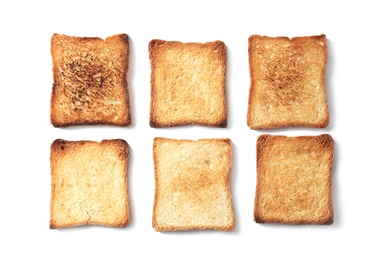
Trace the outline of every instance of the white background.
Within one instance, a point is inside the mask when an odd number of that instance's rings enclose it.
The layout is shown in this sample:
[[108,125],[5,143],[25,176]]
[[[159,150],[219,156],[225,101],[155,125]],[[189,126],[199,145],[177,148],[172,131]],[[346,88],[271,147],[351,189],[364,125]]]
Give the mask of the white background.
[[[258,259],[330,259],[358,257],[368,259],[384,259],[385,206],[384,137],[383,133],[385,50],[384,32],[385,16],[380,1],[320,1],[316,2],[306,1],[140,1],[95,1],[91,2],[71,1],[56,2],[42,1],[2,1],[0,5],[0,100],[1,121],[0,206],[0,259],[32,258],[79,259],[142,259],[146,258],[189,259],[229,258]],[[233,232],[204,231],[156,233],[151,224],[154,190],[152,144],[155,136],[188,139],[230,137],[233,143],[233,165],[231,183],[236,219],[236,228]],[[330,125],[324,129],[295,128],[264,131],[251,131],[246,124],[247,101],[250,81],[249,76],[247,43],[251,34],[288,37],[323,34],[328,37],[327,91],[330,113]],[[126,128],[88,126],[59,129],[52,127],[49,118],[50,96],[53,82],[50,49],[50,38],[54,32],[77,36],[93,36],[104,37],[118,33],[129,33],[131,51],[129,77],[133,126]],[[333,175],[334,224],[327,226],[293,226],[257,224],[253,221],[253,207],[256,179],[256,138],[263,133],[291,135],[316,135],[329,132],[335,140],[335,153]],[[57,137],[71,140],[124,138],[130,146],[129,186],[132,222],[127,228],[81,227],[56,230],[49,230],[50,177],[49,154],[51,144]],[[228,128],[222,129],[192,126],[163,129],[149,128],[150,70],[148,54],[148,42],[155,39],[201,42],[221,40],[227,45],[228,63],[227,80]]]

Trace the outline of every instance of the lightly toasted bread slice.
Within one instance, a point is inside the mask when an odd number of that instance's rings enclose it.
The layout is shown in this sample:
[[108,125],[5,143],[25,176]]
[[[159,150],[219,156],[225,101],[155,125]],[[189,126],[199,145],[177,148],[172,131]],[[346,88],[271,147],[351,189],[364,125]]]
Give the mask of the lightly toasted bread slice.
[[227,116],[225,86],[226,76],[226,47],[224,43],[220,41],[201,43],[185,43],[174,41],[152,40],[149,44],[149,54],[151,66],[151,90],[150,123],[151,127],[165,127],[186,125],[191,124],[216,127],[226,127],[227,123]]
[[268,135],[261,135],[257,141],[257,182],[254,214],[254,218],[257,223],[307,224],[333,224],[332,191],[332,167],[334,152],[334,142],[332,138],[328,133],[316,136],[302,136],[292,137]]
[[51,51],[53,67],[53,77],[54,81],[52,89],[51,102],[51,123],[56,127],[63,127],[75,125],[99,125],[128,126],[131,122],[131,117],[127,82],[129,51],[129,40],[128,35],[124,34],[115,35],[108,37],[104,40],[100,38],[92,37],[77,37],[58,34],[53,34],[51,41]]
[[51,181],[50,229],[70,227],[84,225],[96,225],[118,227],[123,227],[128,225],[130,221],[129,199],[127,179],[127,172],[129,151],[127,142],[121,139],[105,140],[100,142],[88,141],[69,141],[58,139],[51,144]]
[[230,186],[230,176],[232,160],[232,156],[231,143],[230,139],[201,139],[196,141],[190,140],[179,140],[163,138],[155,138],[153,149],[155,177],[155,191],[153,213],[153,227],[158,231],[191,230],[195,229],[199,230],[206,229],[229,231],[233,229],[235,225]]
[[291,39],[287,37],[272,37],[253,35],[249,37],[249,64],[251,83],[250,87],[247,120],[248,126],[252,129],[261,129],[302,126],[306,127],[323,128],[327,126],[329,122],[329,115],[326,94],[325,79],[325,75],[327,56],[327,43],[325,35],[299,37],[295,37]]

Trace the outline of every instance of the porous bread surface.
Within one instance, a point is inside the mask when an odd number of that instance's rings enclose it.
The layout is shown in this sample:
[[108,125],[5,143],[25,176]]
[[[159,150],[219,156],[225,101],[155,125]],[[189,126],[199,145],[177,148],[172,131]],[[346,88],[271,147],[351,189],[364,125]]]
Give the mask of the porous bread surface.
[[130,220],[129,202],[127,182],[128,150],[128,145],[126,141],[120,139],[110,140],[104,140],[100,142],[88,141],[69,141],[58,139],[51,144],[51,182],[50,229],[84,225],[97,225],[119,227],[127,226]]
[[303,224],[331,224],[333,220],[332,193],[332,166],[334,150],[334,143],[332,137],[327,134],[316,136],[307,136],[293,137],[266,135],[262,135],[258,138],[257,145],[257,183],[254,213],[255,222],[264,223]]
[[326,96],[325,75],[327,56],[327,43],[325,35],[301,37],[295,37],[291,39],[287,37],[272,37],[253,35],[249,39],[249,60],[251,84],[250,87],[247,122],[250,129],[262,129],[284,127],[300,126],[321,128],[327,126],[329,121],[329,114]]
[[129,51],[128,35],[124,34],[115,35],[108,37],[104,40],[100,38],[82,37],[77,37],[58,34],[54,34],[51,39],[51,51],[53,67],[53,75],[54,81],[52,89],[51,102],[51,123],[57,127],[62,127],[74,125],[94,125],[98,124],[107,125],[126,126],[131,123],[131,116],[129,106],[129,96],[127,82]]
[[149,44],[149,51],[151,67],[151,92],[150,125],[153,127],[163,127],[193,124],[199,125],[223,127],[227,125],[227,115],[225,90],[226,68],[226,47],[224,43],[219,41],[204,43],[185,43],[174,41],[152,40]]
[[212,229],[229,231],[233,229],[235,225],[230,188],[230,178],[232,154],[231,149],[231,143],[229,139],[202,139],[197,141],[189,140],[178,140],[162,138],[154,138],[154,151],[155,183],[156,187],[153,212],[153,226],[156,231],[188,230],[195,229]]

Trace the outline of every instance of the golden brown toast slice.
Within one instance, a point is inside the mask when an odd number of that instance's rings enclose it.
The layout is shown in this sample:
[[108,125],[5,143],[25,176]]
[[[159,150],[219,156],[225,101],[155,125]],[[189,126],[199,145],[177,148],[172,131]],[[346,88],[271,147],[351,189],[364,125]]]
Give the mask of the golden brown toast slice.
[[58,34],[54,34],[51,39],[51,51],[53,66],[53,76],[54,80],[51,98],[51,123],[56,127],[63,127],[75,125],[103,125],[126,126],[131,123],[131,118],[127,80],[129,53],[129,44],[128,35],[124,34],[115,35],[108,37],[104,40],[100,38],[82,37],[76,37]]
[[185,43],[173,41],[153,40],[149,43],[149,52],[151,67],[151,96],[150,125],[153,127],[165,127],[192,124],[207,126],[224,127],[227,125],[227,114],[225,89],[226,67],[226,47],[224,43],[219,41],[204,43]]
[[88,141],[69,141],[58,139],[51,144],[51,202],[50,209],[51,213],[50,224],[51,229],[85,225],[97,225],[117,227],[122,227],[127,226],[130,221],[129,200],[127,178],[128,156],[128,145],[126,141],[120,139],[110,140],[104,140],[100,142]]
[[249,37],[249,60],[251,84],[250,87],[247,122],[250,129],[260,129],[301,126],[307,127],[322,128],[327,126],[329,121],[329,114],[326,96],[325,79],[324,81],[327,57],[327,43],[325,35],[302,37],[295,37],[291,39],[284,37],[272,37],[253,35]]
[[332,166],[334,151],[334,142],[331,136],[327,134],[316,136],[305,136],[293,137],[266,135],[262,135],[258,138],[257,145],[257,182],[254,214],[254,218],[257,223],[309,224],[331,224],[333,220],[332,193]]
[[153,226],[156,231],[172,231],[176,230],[209,229],[228,231],[233,229],[235,224],[230,187],[230,176],[232,160],[232,156],[231,143],[230,139],[201,139],[197,141],[189,140],[180,140],[161,138],[154,138],[154,145],[155,195],[153,213]]

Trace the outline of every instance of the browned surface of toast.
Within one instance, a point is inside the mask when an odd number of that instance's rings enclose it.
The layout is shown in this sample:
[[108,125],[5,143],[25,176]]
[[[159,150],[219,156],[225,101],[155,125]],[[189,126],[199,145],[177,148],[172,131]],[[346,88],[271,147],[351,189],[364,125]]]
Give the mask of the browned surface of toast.
[[307,127],[322,128],[327,126],[329,122],[329,114],[326,96],[325,75],[327,56],[327,43],[325,35],[289,38],[285,37],[272,37],[253,35],[249,39],[249,60],[251,84],[250,87],[247,122],[250,129],[260,129],[301,126]]
[[153,127],[166,127],[193,124],[206,126],[225,127],[227,124],[227,115],[225,90],[226,72],[226,47],[224,43],[219,41],[204,43],[185,43],[174,41],[152,40],[149,44],[149,52],[151,67],[151,94],[150,125]]
[[75,125],[103,125],[128,126],[131,122],[131,118],[127,80],[129,53],[129,40],[128,35],[124,34],[115,35],[108,37],[104,40],[100,38],[82,37],[77,37],[58,34],[54,34],[51,39],[51,51],[53,67],[53,75],[54,81],[52,89],[51,102],[51,123],[56,127],[63,127]]
[[257,182],[254,214],[254,218],[257,223],[309,224],[331,224],[333,220],[332,193],[332,167],[334,152],[334,142],[331,136],[327,134],[316,136],[307,136],[293,137],[266,135],[262,135],[258,138],[257,145]]
[[235,224],[230,187],[230,176],[232,160],[231,142],[230,139],[201,139],[196,141],[190,140],[180,140],[161,138],[154,138],[154,145],[155,195],[153,213],[153,226],[156,231],[172,231],[176,230],[209,229],[228,231],[234,228]]
[[97,225],[117,227],[122,227],[127,226],[130,221],[130,216],[127,177],[128,158],[129,154],[128,145],[126,141],[120,139],[110,140],[104,140],[100,142],[88,141],[69,141],[58,139],[51,144],[51,182],[50,229],[70,227],[84,225]]

